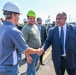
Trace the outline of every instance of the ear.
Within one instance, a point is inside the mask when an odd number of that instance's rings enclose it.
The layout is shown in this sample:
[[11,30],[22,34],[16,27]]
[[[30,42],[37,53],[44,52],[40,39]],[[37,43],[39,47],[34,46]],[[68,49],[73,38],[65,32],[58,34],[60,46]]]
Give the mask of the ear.
[[15,14],[13,13],[11,16],[11,18],[15,19],[13,18],[15,18]]

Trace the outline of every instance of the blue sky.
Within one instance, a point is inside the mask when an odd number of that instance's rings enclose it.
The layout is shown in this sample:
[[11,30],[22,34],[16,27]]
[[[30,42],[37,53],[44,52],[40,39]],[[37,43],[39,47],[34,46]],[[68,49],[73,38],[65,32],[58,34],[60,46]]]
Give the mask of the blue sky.
[[70,18],[70,21],[76,21],[76,0],[1,0],[0,3],[0,17],[1,17],[5,18],[4,17],[2,13],[2,8],[5,3],[9,1],[16,2],[20,7],[22,14],[20,17],[20,22],[19,20],[20,23],[23,22],[23,18],[26,18],[26,15],[29,10],[34,10],[36,13],[37,17],[41,17],[43,19],[43,23],[44,23],[48,16],[49,14],[50,16],[51,22],[55,20],[56,14],[63,11],[67,13],[68,19],[67,20],[68,22]]

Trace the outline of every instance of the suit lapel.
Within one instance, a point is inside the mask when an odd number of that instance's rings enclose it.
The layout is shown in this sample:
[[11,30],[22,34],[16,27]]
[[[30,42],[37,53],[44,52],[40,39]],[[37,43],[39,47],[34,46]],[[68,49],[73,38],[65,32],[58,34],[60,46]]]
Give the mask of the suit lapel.
[[69,33],[70,29],[69,31],[69,25],[67,25],[66,32],[66,36],[65,47],[67,43],[67,42],[69,38]]
[[41,37],[43,32],[43,27],[41,25]]
[[57,34],[55,35],[57,40],[59,43],[60,45],[60,40],[59,33],[59,29],[57,25],[55,33]]
[[59,32],[58,25],[56,30],[57,38],[58,40],[59,38]]
[[41,25],[41,33],[43,31],[43,27]]

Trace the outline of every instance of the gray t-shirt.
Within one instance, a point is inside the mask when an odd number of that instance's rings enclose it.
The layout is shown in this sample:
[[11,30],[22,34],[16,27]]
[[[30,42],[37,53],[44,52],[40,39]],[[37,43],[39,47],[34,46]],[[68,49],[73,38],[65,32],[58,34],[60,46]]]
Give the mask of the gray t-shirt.
[[28,24],[26,25],[22,28],[22,32],[24,35],[24,37],[29,47],[36,48],[40,48],[41,46],[41,42],[40,33],[37,26],[35,25]]

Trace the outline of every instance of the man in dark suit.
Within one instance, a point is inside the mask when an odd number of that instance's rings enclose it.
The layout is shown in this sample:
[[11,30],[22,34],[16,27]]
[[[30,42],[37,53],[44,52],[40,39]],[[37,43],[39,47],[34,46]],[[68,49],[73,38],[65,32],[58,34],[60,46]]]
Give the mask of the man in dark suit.
[[[40,30],[41,42],[42,46],[43,44],[46,39],[47,35],[46,31],[46,27],[42,25],[42,20],[39,16],[37,19],[37,25],[39,32]],[[43,61],[43,56],[44,52],[40,57],[40,64],[43,65],[44,65],[42,59]]]
[[47,49],[51,44],[52,46],[52,57],[55,70],[56,74],[57,75],[64,75],[65,71],[66,70],[68,74],[69,75],[76,75],[76,71],[75,73],[76,69],[76,31],[75,26],[69,25],[66,23],[67,17],[66,13],[64,12],[60,13],[58,13],[56,17],[56,23],[57,25],[53,28],[49,30],[47,38],[43,46],[42,45],[42,49],[47,50]]

